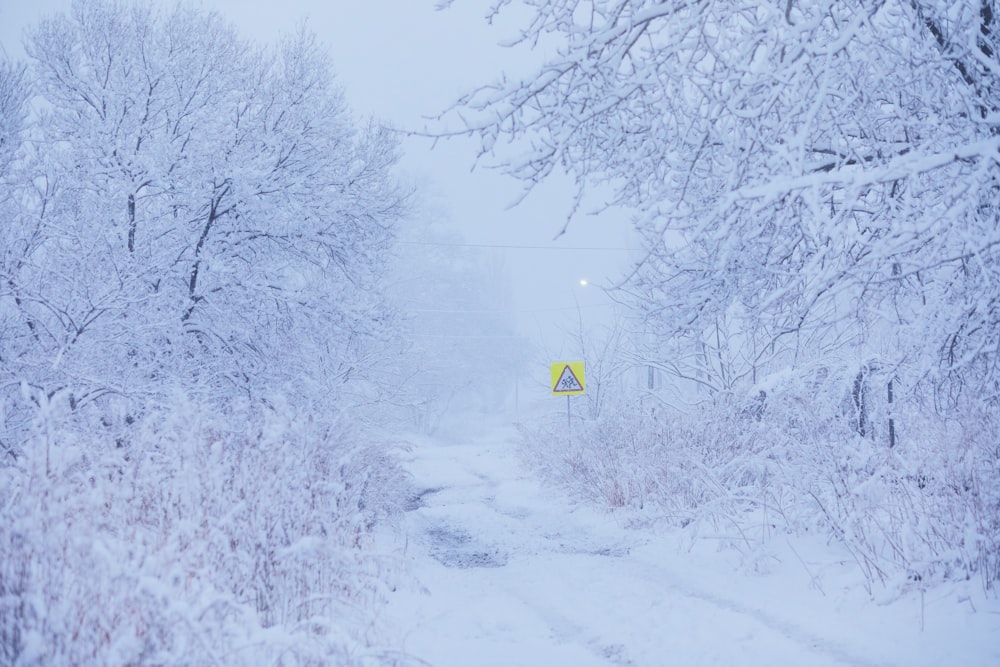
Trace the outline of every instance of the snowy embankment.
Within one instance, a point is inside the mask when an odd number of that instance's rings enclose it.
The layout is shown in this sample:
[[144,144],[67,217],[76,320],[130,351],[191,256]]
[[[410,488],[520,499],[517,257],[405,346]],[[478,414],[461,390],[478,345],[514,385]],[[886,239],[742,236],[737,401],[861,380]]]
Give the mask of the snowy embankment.
[[817,665],[1000,665],[1000,602],[984,593],[981,581],[941,584],[927,591],[894,595],[890,602],[868,594],[849,552],[818,538],[774,536],[754,572],[747,569],[745,555],[720,546],[719,536],[701,537],[691,528],[666,530],[633,527],[626,513],[602,512],[573,502],[544,487],[518,463],[516,432],[502,427],[489,436],[447,440],[417,439],[407,462],[416,490],[405,517],[406,557],[418,583],[391,594],[386,621],[400,629],[404,652],[431,665]]

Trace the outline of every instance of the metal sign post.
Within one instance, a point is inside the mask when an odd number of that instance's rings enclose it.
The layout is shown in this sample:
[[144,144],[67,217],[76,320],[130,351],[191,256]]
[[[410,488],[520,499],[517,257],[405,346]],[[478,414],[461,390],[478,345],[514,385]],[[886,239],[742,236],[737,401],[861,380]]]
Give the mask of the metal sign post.
[[583,361],[572,361],[568,362],[555,362],[550,365],[551,385],[552,395],[567,395],[567,427],[571,425],[571,415],[570,396],[585,393],[585,370]]

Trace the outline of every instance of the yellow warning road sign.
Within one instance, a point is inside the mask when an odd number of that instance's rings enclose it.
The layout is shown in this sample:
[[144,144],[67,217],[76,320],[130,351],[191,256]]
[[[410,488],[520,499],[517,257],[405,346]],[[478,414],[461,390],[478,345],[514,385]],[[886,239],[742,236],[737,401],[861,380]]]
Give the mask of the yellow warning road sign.
[[585,393],[584,361],[572,361],[570,362],[558,362],[552,363],[550,368],[551,376],[552,395],[575,395]]

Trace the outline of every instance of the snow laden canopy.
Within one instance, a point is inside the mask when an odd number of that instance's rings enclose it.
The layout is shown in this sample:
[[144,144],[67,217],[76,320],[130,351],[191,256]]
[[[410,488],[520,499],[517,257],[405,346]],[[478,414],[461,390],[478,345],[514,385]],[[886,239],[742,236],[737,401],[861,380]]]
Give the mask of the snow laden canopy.
[[993,0],[940,3],[900,0],[875,3],[770,1],[531,0],[501,0],[493,11],[506,12],[521,4],[529,17],[514,45],[543,45],[552,55],[528,77],[487,85],[466,96],[453,110],[489,154],[505,140],[516,145],[516,158],[500,158],[509,173],[531,185],[562,169],[575,176],[582,197],[595,186],[614,191],[611,203],[631,208],[646,251],[623,288],[650,328],[677,350],[675,373],[694,377],[694,362],[684,365],[684,349],[697,361],[699,380],[714,390],[729,390],[792,364],[835,358],[854,367],[876,366],[932,388],[937,398],[951,400],[964,390],[993,402],[1000,398],[1000,30]]
[[[238,394],[255,398],[273,390],[329,398],[346,380],[364,377],[373,353],[386,338],[389,315],[382,298],[381,263],[406,198],[388,174],[396,159],[396,142],[377,126],[357,128],[332,77],[326,54],[312,35],[302,32],[266,49],[244,40],[220,16],[181,6],[164,12],[142,3],[133,6],[77,1],[70,13],[45,20],[28,33],[26,45],[39,110],[24,134],[24,151],[16,169],[4,174],[4,193],[12,212],[5,223],[2,304],[4,389],[18,393],[8,382],[45,394],[72,390],[74,405],[111,395],[137,401],[176,382],[195,394],[221,399]],[[0,83],[1,166],[6,164],[8,129],[24,123],[24,111]],[[14,67],[1,76],[8,88],[25,76]]]

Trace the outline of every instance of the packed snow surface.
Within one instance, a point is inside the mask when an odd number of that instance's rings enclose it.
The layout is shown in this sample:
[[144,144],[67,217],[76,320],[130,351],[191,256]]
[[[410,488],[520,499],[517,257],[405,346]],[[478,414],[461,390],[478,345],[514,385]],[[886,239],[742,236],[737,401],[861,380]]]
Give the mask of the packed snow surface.
[[865,591],[853,564],[834,544],[775,533],[768,544],[754,552],[722,546],[725,526],[708,538],[688,529],[639,527],[635,518],[577,505],[555,490],[543,486],[518,462],[516,432],[499,428],[487,437],[417,440],[407,463],[417,489],[407,510],[405,555],[414,571],[416,583],[393,592],[385,620],[402,629],[403,649],[412,656],[435,666],[590,665],[1000,665],[1000,606],[994,596],[985,595],[980,581],[949,584],[886,599]]

